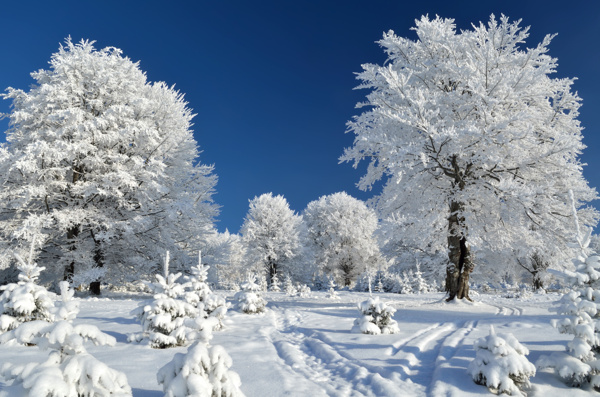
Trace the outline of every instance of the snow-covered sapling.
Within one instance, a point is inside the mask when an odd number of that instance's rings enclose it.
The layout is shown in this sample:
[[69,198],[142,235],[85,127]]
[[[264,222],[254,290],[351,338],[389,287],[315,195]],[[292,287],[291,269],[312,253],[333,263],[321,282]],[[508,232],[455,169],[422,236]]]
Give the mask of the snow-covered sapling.
[[386,303],[379,300],[379,297],[372,297],[364,301],[357,304],[358,308],[362,316],[355,320],[352,332],[377,335],[380,334],[393,334],[399,332],[398,324],[392,317],[396,310]]
[[289,274],[285,277],[284,284],[284,290],[287,296],[294,296],[297,294],[297,290],[293,283],[293,282]]
[[335,288],[336,286],[335,282],[333,278],[330,278],[329,281],[329,290],[326,296],[328,298],[334,300],[339,300],[340,298]]
[[571,291],[562,296],[559,307],[555,310],[566,317],[558,321],[553,321],[553,325],[562,333],[573,335],[573,339],[567,345],[567,352],[557,352],[549,356],[542,356],[535,364],[541,368],[555,368],[559,374],[568,384],[577,387],[589,382],[596,388],[600,388],[600,360],[598,360],[597,353],[600,349],[600,344],[598,320],[600,316],[600,256],[588,248],[591,240],[591,229],[584,238],[581,234],[573,196],[570,192],[573,213],[577,232],[576,241],[579,253],[573,260],[575,272],[566,271],[571,287]]
[[248,275],[248,280],[241,285],[242,291],[235,294],[234,298],[237,302],[238,309],[247,314],[262,313],[265,309],[266,302],[261,295],[261,287],[255,282],[256,278],[254,275]]
[[281,290],[280,284],[281,284],[277,273],[274,273],[271,280],[270,291],[275,292],[280,292]]
[[303,284],[298,287],[298,292],[299,296],[303,298],[307,298],[311,297],[311,292],[312,292],[309,286],[305,284]]
[[89,354],[84,347],[84,341],[90,340],[97,345],[115,345],[116,341],[114,337],[103,333],[95,326],[84,324],[74,326],[71,322],[76,316],[78,312],[77,304],[71,300],[74,292],[68,288],[68,282],[60,282],[62,302],[57,311],[57,321],[53,323],[41,320],[36,320],[22,324],[18,328],[0,335],[0,343],[14,340],[19,343],[36,345],[43,349],[50,349],[51,353],[45,362],[20,365],[4,364],[1,369],[1,375],[14,382],[0,393],[0,396],[64,396],[68,397],[89,396],[132,396],[131,389],[124,374],[110,368]]
[[536,371],[535,366],[527,360],[526,356],[529,352],[511,333],[500,336],[495,333],[493,326],[490,326],[490,332],[488,336],[477,339],[473,345],[476,352],[476,357],[469,365],[468,372],[476,383],[488,387],[491,391],[513,395],[526,396],[522,389],[530,387],[529,378],[535,375]]
[[131,313],[136,315],[142,324],[143,332],[130,335],[129,341],[138,341],[148,338],[152,348],[168,348],[188,344],[188,334],[191,330],[185,323],[185,319],[197,317],[197,309],[191,304],[182,299],[185,292],[185,286],[176,281],[181,277],[181,273],[169,274],[168,270],[169,262],[169,254],[168,250],[164,260],[164,276],[156,275],[157,282],[149,284],[155,293],[153,299],[143,303]]
[[31,243],[29,255],[26,263],[18,254],[14,254],[18,262],[17,266],[20,271],[18,278],[19,282],[0,286],[0,291],[3,291],[0,297],[0,333],[14,329],[21,323],[37,320],[53,321],[53,317],[52,312],[54,305],[51,293],[41,286],[36,284],[38,278],[44,267],[38,267],[33,260],[33,255],[35,240],[34,238]]
[[244,396],[240,389],[241,382],[238,374],[230,370],[232,363],[231,359],[222,346],[210,346],[198,341],[191,346],[185,354],[177,353],[170,362],[161,368],[157,374],[158,383],[163,385],[163,390],[166,397],[185,397],[190,396],[239,397]]
[[209,266],[201,264],[201,253],[199,253],[199,261],[197,266],[191,269],[192,275],[185,277],[186,282],[185,286],[187,290],[184,295],[184,299],[189,303],[196,307],[198,311],[197,316],[202,318],[213,317],[218,320],[215,324],[215,330],[223,328],[223,321],[229,306],[224,297],[213,293],[207,282]]

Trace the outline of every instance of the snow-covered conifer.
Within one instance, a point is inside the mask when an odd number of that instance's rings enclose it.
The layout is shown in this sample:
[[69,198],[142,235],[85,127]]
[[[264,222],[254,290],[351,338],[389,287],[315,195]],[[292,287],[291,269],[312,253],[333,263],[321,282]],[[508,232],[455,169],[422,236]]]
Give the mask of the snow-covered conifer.
[[97,345],[115,345],[116,341],[114,337],[103,333],[95,326],[85,324],[73,325],[72,321],[78,313],[78,304],[72,300],[73,291],[69,289],[68,282],[60,282],[62,302],[57,305],[56,322],[52,323],[41,320],[37,320],[22,324],[18,328],[0,335],[0,342],[15,341],[22,344],[35,345],[44,350],[51,349],[49,357],[45,362],[20,365],[5,364],[1,370],[2,375],[13,383],[1,392],[0,396],[24,395],[29,396],[63,396],[68,397],[91,396],[113,396],[125,397],[133,394],[124,374],[108,367],[88,353],[83,345],[88,339]]
[[355,281],[361,273],[374,269],[381,259],[377,242],[374,235],[378,225],[378,219],[376,213],[363,202],[350,196],[344,192],[321,197],[315,201],[309,203],[303,214],[307,229],[306,243],[309,250],[313,252],[316,263],[320,264],[322,271],[335,277],[338,284],[348,286]]
[[20,272],[18,276],[19,282],[0,286],[0,291],[3,291],[0,297],[0,333],[16,328],[21,323],[37,320],[53,321],[53,312],[54,304],[52,294],[42,286],[36,284],[38,278],[41,272],[45,268],[37,266],[33,259],[35,237],[31,242],[30,250],[27,262],[24,261],[18,254],[14,254],[18,262],[17,267]]
[[280,292],[281,290],[280,281],[277,273],[275,273],[272,278],[270,287],[270,291],[275,292]]
[[190,346],[186,354],[176,353],[172,360],[160,369],[157,375],[158,383],[163,385],[164,397],[181,397],[196,396],[219,397],[244,397],[240,389],[241,382],[238,374],[229,369],[233,362],[222,346],[209,346],[205,343],[199,341]]
[[336,290],[336,286],[335,282],[333,278],[330,278],[329,283],[329,289],[327,294],[327,298],[334,300],[339,300],[340,298]]
[[361,315],[362,316],[355,320],[352,332],[377,335],[380,334],[393,334],[399,332],[398,324],[393,318],[393,314],[397,311],[386,303],[379,300],[379,297],[371,297],[365,301],[358,303],[357,307]]
[[284,282],[284,290],[287,296],[295,296],[298,292],[296,288],[293,283],[291,276],[288,274],[285,279]]
[[229,306],[224,297],[214,293],[213,292],[207,282],[208,272],[210,267],[202,264],[201,253],[199,253],[199,264],[191,269],[192,276],[185,276],[185,286],[187,291],[184,294],[184,300],[191,304],[198,309],[198,316],[203,317],[213,317],[218,320],[215,330],[223,328],[223,320],[227,312]]
[[540,368],[555,368],[558,373],[568,384],[578,387],[589,382],[596,388],[600,389],[600,358],[598,354],[600,347],[600,255],[588,248],[591,240],[591,229],[586,235],[582,236],[574,199],[571,191],[572,214],[575,221],[576,231],[576,245],[578,249],[578,254],[573,260],[575,271],[566,271],[572,289],[563,295],[556,310],[559,314],[566,316],[560,320],[554,320],[553,324],[561,333],[573,335],[573,339],[567,344],[567,352],[554,353],[550,356],[543,356],[535,363]]
[[256,276],[250,273],[246,282],[241,285],[242,291],[237,292],[234,297],[237,302],[237,308],[243,312],[249,314],[262,313],[265,309],[266,302],[261,295],[262,288],[256,283]]
[[417,261],[416,267],[416,271],[413,273],[412,284],[413,291],[418,294],[425,293],[429,292],[430,288],[429,286],[423,277],[420,267],[420,265]]
[[[189,262],[188,256],[202,241],[218,211],[211,199],[216,181],[212,167],[198,163],[198,150],[191,126],[193,115],[181,93],[163,83],[150,83],[138,64],[125,57],[119,49],[112,47],[96,50],[92,41],[73,42],[69,38],[50,59],[50,68],[32,73],[35,83],[28,91],[10,88],[3,98],[13,100],[5,156],[0,156],[0,170],[3,180],[0,196],[4,210],[0,225],[2,240],[10,243],[15,237],[30,240],[33,234],[44,234],[45,248],[37,260],[57,279],[87,272],[94,267],[104,267],[107,281],[115,283],[140,279],[138,275],[151,273],[160,254],[169,249],[176,251],[181,263]],[[100,283],[96,279],[91,287],[98,293]]]
[[131,312],[141,321],[143,332],[129,335],[129,341],[140,341],[149,337],[151,348],[166,348],[184,345],[188,343],[190,329],[185,320],[198,317],[198,312],[194,305],[183,300],[186,286],[177,282],[182,273],[169,274],[169,252],[167,251],[164,260],[163,275],[156,274],[157,282],[148,284],[155,294],[152,300],[142,302],[140,306]]
[[248,213],[241,228],[242,239],[246,247],[248,267],[268,276],[268,281],[272,282],[272,278],[276,273],[293,272],[291,268],[293,261],[301,252],[301,242],[300,237],[302,218],[289,208],[287,200],[281,195],[273,196],[271,192],[254,198],[250,201]]
[[449,300],[469,298],[469,278],[475,266],[474,254],[485,248],[496,251],[525,247],[531,249],[540,248],[558,255],[570,251],[556,235],[569,236],[573,228],[568,219],[567,186],[571,186],[576,193],[579,213],[585,225],[596,225],[599,212],[584,205],[599,196],[583,177],[581,163],[578,158],[584,148],[578,110],[582,100],[571,89],[575,79],[551,77],[556,71],[558,61],[547,54],[553,35],[548,35],[537,45],[524,45],[530,31],[504,16],[498,20],[492,15],[487,23],[474,25],[472,30],[457,30],[453,19],[423,17],[416,21],[415,40],[397,36],[393,31],[385,32],[380,43],[388,57],[382,65],[364,64],[362,72],[358,74],[359,88],[370,89],[366,100],[357,105],[367,110],[348,123],[348,130],[355,134],[354,145],[346,150],[341,160],[356,163],[365,160],[369,165],[358,186],[366,191],[383,178],[385,185],[373,203],[382,219],[393,215],[404,219],[404,234],[419,237],[413,240],[417,248],[427,252],[446,251],[449,255],[445,274]]
[[469,364],[468,372],[476,383],[487,387],[494,392],[515,395],[526,396],[522,389],[530,387],[529,378],[535,375],[536,371],[535,366],[527,360],[526,356],[529,352],[512,334],[496,335],[493,326],[490,326],[490,332],[487,337],[483,337],[475,341],[476,358]]

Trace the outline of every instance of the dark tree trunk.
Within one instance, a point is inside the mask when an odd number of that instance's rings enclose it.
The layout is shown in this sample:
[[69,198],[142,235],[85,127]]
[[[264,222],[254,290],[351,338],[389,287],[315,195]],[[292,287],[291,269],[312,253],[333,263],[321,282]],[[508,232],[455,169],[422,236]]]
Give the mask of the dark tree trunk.
[[278,265],[275,263],[270,259],[269,258],[269,263],[268,267],[269,271],[269,285],[272,285],[273,283],[273,279],[277,273],[278,269]]
[[[96,242],[96,247],[94,253],[95,267],[102,268],[104,265],[104,257],[103,252],[98,242]],[[101,283],[99,279],[98,280],[91,282],[89,286],[90,293],[93,295],[101,295],[101,287],[100,289]]]
[[446,301],[450,301],[454,299],[461,299],[465,298],[470,301],[469,292],[469,279],[474,267],[472,260],[471,252],[467,242],[466,236],[458,230],[465,219],[458,215],[462,207],[462,203],[452,202],[450,206],[451,214],[449,218],[449,233],[448,237],[449,255],[449,262],[447,267],[446,282],[446,291],[448,294]]
[[[69,251],[74,251],[76,248],[75,241],[74,241],[79,234],[79,225],[74,226],[67,230],[67,240],[70,245]],[[63,281],[67,281],[71,282],[74,274],[75,266],[75,262],[73,261],[65,266],[63,278]]]

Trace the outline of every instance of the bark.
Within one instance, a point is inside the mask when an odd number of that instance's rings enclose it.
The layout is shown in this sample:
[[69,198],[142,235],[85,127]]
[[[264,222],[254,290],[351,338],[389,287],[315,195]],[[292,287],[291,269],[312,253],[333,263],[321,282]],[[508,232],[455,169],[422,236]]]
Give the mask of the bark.
[[[101,268],[104,266],[104,256],[101,248],[97,242],[95,250],[94,255],[95,266]],[[93,295],[101,295],[101,283],[99,279],[98,280],[91,282],[89,286],[90,293]]]
[[446,291],[448,294],[446,301],[450,301],[454,299],[466,299],[470,301],[469,292],[469,283],[470,273],[474,270],[474,265],[470,249],[468,245],[466,236],[460,232],[460,226],[464,223],[464,218],[460,217],[459,213],[462,208],[462,203],[452,202],[450,206],[451,214],[449,218],[449,233],[448,237],[449,255],[449,262],[447,267],[446,282]]
[[[71,246],[68,250],[74,251],[76,248],[75,241],[74,241],[77,237],[79,233],[79,226],[74,226],[67,230],[67,240]],[[63,280],[71,282],[73,275],[74,275],[75,263],[73,260],[70,264],[66,265],[64,271]]]
[[269,258],[269,263],[268,267],[269,273],[269,285],[272,285],[273,283],[273,279],[277,273],[278,271],[278,265],[275,263]]

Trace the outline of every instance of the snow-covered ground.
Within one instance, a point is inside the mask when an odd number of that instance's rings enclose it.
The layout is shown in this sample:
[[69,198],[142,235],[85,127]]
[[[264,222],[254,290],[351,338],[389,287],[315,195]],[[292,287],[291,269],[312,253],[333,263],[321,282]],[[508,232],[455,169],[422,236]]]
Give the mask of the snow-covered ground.
[[[534,363],[541,355],[563,350],[570,336],[559,334],[550,324],[550,320],[558,317],[547,310],[560,297],[556,294],[534,295],[528,298],[511,299],[492,295],[477,295],[475,303],[444,303],[442,294],[403,295],[373,293],[397,309],[394,318],[399,324],[400,333],[391,335],[367,335],[350,333],[354,321],[359,315],[356,304],[369,298],[367,293],[339,292],[340,300],[327,299],[325,292],[314,292],[311,298],[288,297],[283,293],[267,293],[268,309],[264,314],[250,315],[230,310],[225,321],[225,329],[214,333],[211,345],[223,345],[233,360],[232,369],[241,376],[242,390],[247,396],[479,396],[488,393],[487,387],[475,385],[466,369],[474,357],[473,341],[489,334],[490,324],[500,333],[510,332],[531,351],[527,359]],[[141,331],[141,326],[130,313],[141,300],[115,297],[80,299],[80,312],[74,323],[91,323],[117,339],[116,347],[88,345],[88,351],[109,366],[125,373],[136,397],[156,397],[164,395],[156,380],[156,372],[178,352],[185,352],[187,348],[156,350],[147,345],[127,343],[127,334]],[[550,370],[539,370],[531,380],[532,389],[528,396],[588,396],[590,391],[567,387]],[[0,362],[21,363],[43,360],[49,354],[36,348],[14,345],[0,345]],[[5,384],[0,377],[0,391]]]

